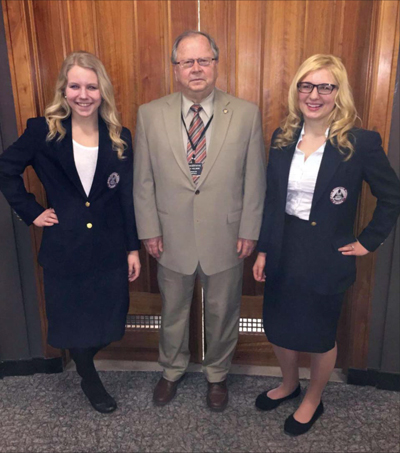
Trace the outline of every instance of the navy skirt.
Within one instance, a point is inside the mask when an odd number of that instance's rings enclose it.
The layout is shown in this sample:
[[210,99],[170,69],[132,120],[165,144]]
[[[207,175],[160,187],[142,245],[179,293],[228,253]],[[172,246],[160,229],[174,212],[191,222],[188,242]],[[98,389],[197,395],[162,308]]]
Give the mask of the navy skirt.
[[48,342],[52,347],[65,349],[74,348],[85,348],[107,344],[121,339],[124,335],[126,319],[129,306],[129,288],[127,263],[119,268],[106,270],[93,270],[84,274],[69,276],[62,276],[53,274],[48,270],[44,268],[44,282],[48,328]]
[[293,216],[286,215],[284,236],[278,276],[276,280],[265,284],[263,317],[264,323],[264,330],[269,341],[273,344],[287,349],[306,352],[322,353],[330,350],[335,346],[337,327],[344,296],[344,292],[332,295],[325,295],[319,294],[312,290],[307,283],[310,279],[312,252],[315,248],[315,242],[312,229],[309,228],[308,222]]

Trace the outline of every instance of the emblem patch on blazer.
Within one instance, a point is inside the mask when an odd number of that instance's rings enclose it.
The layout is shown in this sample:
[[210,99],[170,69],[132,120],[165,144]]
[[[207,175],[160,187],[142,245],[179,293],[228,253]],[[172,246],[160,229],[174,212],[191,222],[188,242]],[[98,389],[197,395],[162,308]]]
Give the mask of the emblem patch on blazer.
[[118,184],[120,180],[120,177],[118,173],[114,172],[108,177],[107,184],[110,189],[114,189]]
[[330,199],[333,204],[338,205],[343,203],[347,200],[348,193],[347,189],[343,187],[336,187],[331,191],[330,195]]

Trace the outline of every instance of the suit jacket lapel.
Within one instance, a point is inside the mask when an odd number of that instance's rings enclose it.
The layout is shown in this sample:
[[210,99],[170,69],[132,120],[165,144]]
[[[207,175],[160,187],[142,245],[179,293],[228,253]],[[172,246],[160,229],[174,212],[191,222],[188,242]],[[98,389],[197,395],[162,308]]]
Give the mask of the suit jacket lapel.
[[286,203],[287,196],[288,182],[291,165],[296,146],[297,142],[287,146],[283,151],[284,153],[284,158],[282,162],[282,166],[281,170],[282,172],[281,177],[279,180],[280,184],[279,189],[279,193],[283,202]]
[[92,185],[88,198],[93,199],[105,183],[105,178],[104,174],[106,170],[109,161],[113,153],[117,152],[112,150],[112,142],[109,136],[109,132],[106,124],[99,115],[99,143],[98,156],[96,168]]
[[229,126],[233,113],[233,109],[228,107],[229,103],[228,99],[222,91],[215,89],[214,108],[214,117],[212,127],[211,139],[207,151],[207,155],[202,173],[198,183],[198,188],[202,185],[215,162],[220,152],[226,137]]
[[87,198],[75,165],[73,151],[72,135],[71,116],[62,122],[63,127],[66,129],[66,135],[61,142],[56,142],[57,150],[57,155],[60,162],[66,174],[82,196],[85,198]]
[[282,149],[282,153],[283,153],[282,157],[279,181],[279,194],[281,199],[283,203],[286,203],[287,196],[288,182],[291,165],[301,130],[301,127],[298,132],[294,138],[294,142],[287,146]]
[[318,175],[315,188],[314,193],[312,204],[312,210],[316,204],[319,200],[324,192],[325,192],[326,188],[341,162],[343,162],[344,156],[327,140],[325,148],[324,153]]
[[164,119],[165,127],[170,146],[174,154],[174,156],[179,166],[192,185],[195,186],[192,176],[190,172],[186,156],[186,151],[183,146],[181,117],[182,103],[181,93],[176,93],[169,98],[162,110]]

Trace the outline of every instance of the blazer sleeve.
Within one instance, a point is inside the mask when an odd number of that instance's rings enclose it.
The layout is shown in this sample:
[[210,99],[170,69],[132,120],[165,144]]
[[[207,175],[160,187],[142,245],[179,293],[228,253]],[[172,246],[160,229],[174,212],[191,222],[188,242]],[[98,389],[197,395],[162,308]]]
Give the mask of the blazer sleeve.
[[3,193],[9,204],[28,226],[46,209],[36,201],[34,195],[26,191],[22,175],[26,167],[33,164],[36,153],[40,145],[35,137],[37,123],[39,119],[29,119],[27,123],[27,128],[19,139],[6,150],[0,157],[0,189]]
[[138,111],[136,132],[135,136],[134,171],[134,201],[139,238],[142,239],[154,238],[162,235],[162,231],[158,215],[155,194],[155,183],[150,156],[150,152],[147,139],[143,116],[143,106],[141,106]]
[[[365,181],[369,184],[372,193],[377,199],[377,203],[371,220],[358,237],[359,242],[369,251],[375,251],[383,242],[387,237],[393,227],[400,212],[400,182],[395,172],[391,166],[385,153],[382,147],[382,140],[378,133],[370,131],[364,131],[363,138],[360,144],[363,148],[361,151],[363,154],[363,176]],[[356,153],[358,151],[356,142]]]
[[260,112],[257,107],[255,110],[251,134],[246,157],[244,182],[243,208],[239,231],[239,238],[257,240],[259,235],[261,224],[266,185],[266,176],[265,172],[266,164],[266,158],[263,138],[261,116]]
[[125,237],[128,251],[139,250],[140,248],[140,242],[138,237],[136,225],[132,191],[133,189],[133,158],[132,139],[130,131],[124,127],[122,138],[127,144],[127,148],[124,153],[125,159],[121,162],[122,170],[122,179],[121,177],[122,184],[120,188],[119,193],[124,221]]
[[264,201],[264,205],[262,221],[257,247],[257,251],[260,252],[266,253],[268,240],[270,233],[273,213],[271,210],[271,203],[273,200],[275,195],[274,193],[276,189],[273,184],[274,175],[273,172],[274,161],[276,152],[283,152],[272,149],[272,145],[279,130],[278,128],[273,134],[271,141],[269,154],[269,158],[267,168],[267,174],[266,179],[267,183],[265,200]]

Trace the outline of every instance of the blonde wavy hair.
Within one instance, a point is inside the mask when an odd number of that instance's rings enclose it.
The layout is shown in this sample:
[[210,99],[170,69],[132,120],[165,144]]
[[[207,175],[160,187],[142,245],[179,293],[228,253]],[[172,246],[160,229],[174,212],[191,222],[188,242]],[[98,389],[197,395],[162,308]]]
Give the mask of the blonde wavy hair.
[[328,139],[339,151],[346,156],[345,160],[350,159],[354,152],[354,147],[349,136],[349,131],[354,127],[356,122],[359,118],[355,106],[352,91],[348,79],[347,72],[340,58],[330,55],[317,54],[310,57],[302,63],[294,77],[289,88],[288,101],[288,115],[283,121],[281,127],[281,131],[275,139],[273,146],[280,149],[294,142],[303,122],[303,115],[298,104],[298,93],[297,84],[305,79],[307,75],[311,72],[322,69],[327,69],[334,77],[338,86],[335,98],[335,106],[328,119],[328,124],[330,128]]
[[45,116],[49,129],[46,139],[48,141],[55,139],[57,136],[57,141],[61,141],[65,137],[66,131],[61,122],[71,115],[71,109],[65,98],[65,91],[68,80],[68,73],[71,68],[76,65],[80,67],[94,71],[97,75],[100,93],[102,101],[99,110],[100,115],[106,124],[109,132],[113,150],[117,152],[120,159],[123,159],[123,153],[127,146],[126,142],[120,138],[122,128],[116,106],[113,87],[103,64],[96,56],[90,53],[82,51],[78,51],[67,56],[62,65],[56,84],[54,99],[45,110]]

